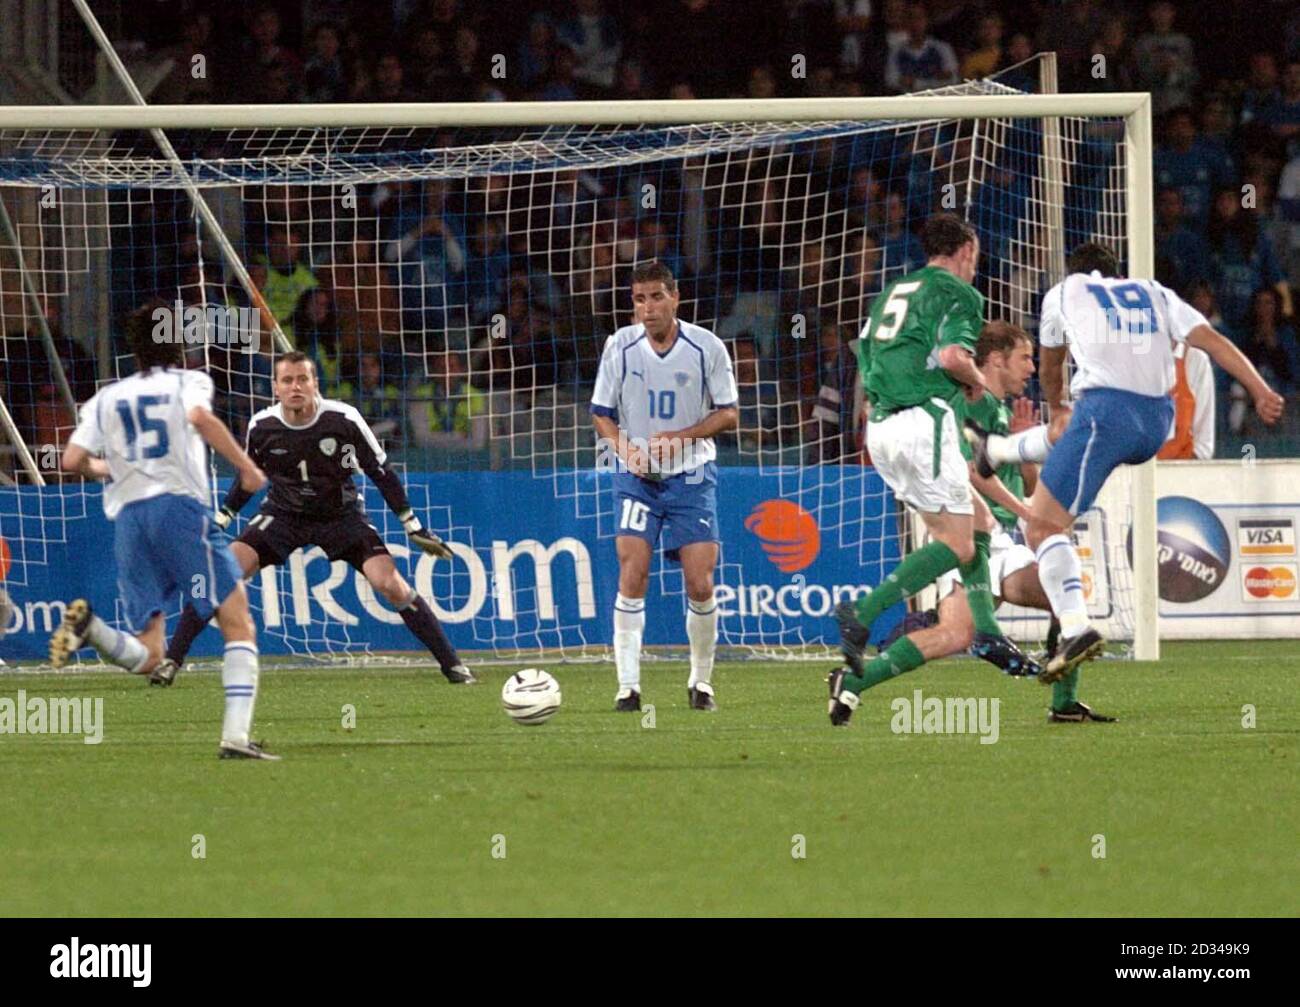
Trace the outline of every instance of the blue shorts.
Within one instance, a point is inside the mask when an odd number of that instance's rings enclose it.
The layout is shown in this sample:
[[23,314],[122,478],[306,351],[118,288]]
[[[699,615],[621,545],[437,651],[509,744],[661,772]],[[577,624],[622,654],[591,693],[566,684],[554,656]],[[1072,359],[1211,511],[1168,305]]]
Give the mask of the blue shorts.
[[654,545],[662,537],[666,558],[680,563],[680,548],[698,542],[720,540],[716,498],[717,470],[712,461],[694,470],[658,481],[645,480],[626,472],[615,473],[617,534],[638,537]]
[[1139,464],[1154,457],[1168,438],[1174,418],[1174,408],[1170,396],[1152,397],[1116,389],[1088,389],[1079,399],[1065,433],[1052,448],[1042,469],[1041,480],[1053,496],[1070,514],[1077,516],[1090,509],[1110,473],[1121,464]]
[[135,633],[143,632],[155,615],[175,610],[181,593],[206,622],[241,581],[240,569],[228,546],[220,539],[207,508],[192,498],[173,494],[166,494],[125,505],[115,520],[115,555],[119,573],[119,593],[124,605],[128,630]]

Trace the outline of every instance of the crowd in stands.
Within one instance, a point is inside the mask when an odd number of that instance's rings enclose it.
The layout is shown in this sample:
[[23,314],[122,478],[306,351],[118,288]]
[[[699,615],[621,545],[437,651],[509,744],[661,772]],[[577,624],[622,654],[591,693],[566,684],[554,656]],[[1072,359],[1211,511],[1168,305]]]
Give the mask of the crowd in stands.
[[[1255,4],[1248,20],[1193,4],[954,0],[645,0],[523,0],[512,4],[448,0],[315,0],[247,5],[183,2],[123,5],[121,27],[173,64],[152,102],[393,102],[816,96],[904,93],[994,74],[1008,87],[1037,90],[1036,51],[1057,52],[1061,91],[1150,91],[1158,123],[1155,157],[1157,277],[1196,304],[1289,394],[1300,386],[1296,293],[1300,291],[1300,7]],[[741,450],[761,450],[780,441],[777,431],[803,429],[808,462],[852,454],[853,339],[881,286],[924,260],[913,231],[928,211],[939,175],[918,187],[905,164],[849,164],[828,148],[778,182],[747,184],[739,196],[679,165],[661,179],[671,202],[648,215],[636,207],[636,176],[572,170],[521,185],[507,177],[363,186],[349,227],[302,190],[244,193],[226,214],[266,305],[293,343],[314,355],[326,392],[349,399],[397,444],[484,446],[495,376],[509,374],[514,388],[589,387],[603,338],[630,318],[625,278],[633,261],[658,257],[681,278],[685,317],[713,318],[733,349],[742,395]],[[187,302],[249,303],[239,284],[198,267],[221,260],[193,228],[181,193],[175,206],[152,198],[127,262],[115,262],[122,289]],[[265,365],[232,358],[222,392],[235,425],[268,399]],[[801,220],[840,217],[847,223],[834,235],[801,231],[781,209],[798,198]],[[807,323],[795,352],[779,347],[776,333],[796,314]],[[586,236],[539,251],[528,232]],[[1231,395],[1223,394],[1220,415],[1230,416]]]

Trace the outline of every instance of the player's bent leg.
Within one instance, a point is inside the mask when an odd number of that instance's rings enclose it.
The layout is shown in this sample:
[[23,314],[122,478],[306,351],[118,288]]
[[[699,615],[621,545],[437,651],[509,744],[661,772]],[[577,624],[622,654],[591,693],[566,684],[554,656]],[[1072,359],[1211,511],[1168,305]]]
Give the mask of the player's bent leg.
[[1041,585],[1036,562],[1003,577],[1000,588],[1001,601],[1024,608],[1032,608],[1051,612],[1051,603]]
[[711,680],[716,650],[718,615],[714,592],[713,572],[716,566],[719,550],[716,542],[704,541],[681,546],[680,555],[687,596],[686,630],[690,648],[690,672],[688,680],[688,704],[693,709],[712,711],[717,708]]
[[59,625],[50,637],[50,662],[56,668],[62,667],[72,659],[76,652],[86,646],[92,646],[102,659],[135,674],[146,674],[156,662],[145,643],[135,635],[110,627],[96,615],[87,599],[74,599],[65,609]]
[[445,678],[452,684],[477,684],[477,678],[462,662],[429,604],[412,588],[397,569],[390,554],[386,552],[371,555],[361,563],[361,571],[375,592],[383,597],[398,613],[407,627],[435,658]]
[[619,712],[634,712],[640,710],[640,666],[641,646],[645,622],[645,597],[652,554],[651,541],[632,535],[619,535],[616,539],[616,550],[619,563],[619,587],[613,614],[613,646],[619,685],[614,708]]

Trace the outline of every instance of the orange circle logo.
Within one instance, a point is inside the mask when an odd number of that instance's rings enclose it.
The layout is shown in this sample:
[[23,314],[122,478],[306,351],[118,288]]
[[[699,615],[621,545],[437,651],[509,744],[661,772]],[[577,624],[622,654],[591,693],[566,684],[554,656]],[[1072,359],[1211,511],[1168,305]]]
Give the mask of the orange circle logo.
[[12,563],[12,555],[7,541],[2,537],[0,537],[0,582],[6,579]]
[[782,572],[791,573],[804,569],[814,562],[820,552],[820,535],[818,525],[813,515],[795,503],[780,499],[771,499],[759,504],[745,520],[744,527],[757,536],[768,559]]
[[1282,567],[1267,568],[1261,566],[1250,569],[1245,575],[1244,586],[1249,594],[1257,598],[1287,598],[1292,596],[1296,589],[1296,578],[1288,568]]

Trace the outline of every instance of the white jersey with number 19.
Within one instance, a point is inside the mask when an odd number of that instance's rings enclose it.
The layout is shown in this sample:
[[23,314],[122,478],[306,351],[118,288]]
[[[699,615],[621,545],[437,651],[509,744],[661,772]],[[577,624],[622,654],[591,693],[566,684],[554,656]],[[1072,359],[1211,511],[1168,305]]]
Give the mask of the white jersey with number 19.
[[212,408],[213,386],[211,378],[201,371],[156,367],[105,386],[82,406],[80,421],[70,441],[93,454],[104,456],[112,475],[104,490],[105,516],[113,520],[125,505],[167,493],[195,498],[206,507],[212,503],[206,444],[187,418],[191,407]]
[[1208,324],[1202,314],[1155,280],[1104,277],[1096,270],[1090,274],[1073,273],[1056,285],[1044,296],[1040,319],[1039,342],[1044,347],[1059,347],[1068,344],[1076,369],[1069,389],[1074,397],[1091,388],[1112,388],[1155,398],[1168,395],[1175,381],[1174,343],[1183,342],[1196,326]]

